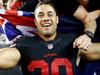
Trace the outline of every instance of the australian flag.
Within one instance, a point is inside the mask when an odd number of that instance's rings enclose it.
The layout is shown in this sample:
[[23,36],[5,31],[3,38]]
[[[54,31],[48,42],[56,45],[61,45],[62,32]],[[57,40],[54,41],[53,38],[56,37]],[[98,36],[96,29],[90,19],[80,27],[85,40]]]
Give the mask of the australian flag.
[[33,13],[31,12],[21,11],[11,10],[7,10],[1,9],[0,12],[0,34],[4,35],[4,37],[6,41],[6,43],[8,43],[15,38],[15,37],[19,35],[33,36],[36,34],[34,34],[36,30],[36,28],[33,21],[34,21]]

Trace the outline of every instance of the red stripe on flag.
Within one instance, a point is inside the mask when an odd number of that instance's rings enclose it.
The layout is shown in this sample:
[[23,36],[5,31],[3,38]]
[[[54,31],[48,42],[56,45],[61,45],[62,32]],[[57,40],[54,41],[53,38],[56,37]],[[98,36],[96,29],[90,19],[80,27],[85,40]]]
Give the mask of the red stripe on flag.
[[16,15],[17,17],[18,13],[16,10],[14,10],[10,11],[12,10],[6,10],[5,13],[5,15]]
[[1,14],[3,15],[0,14],[1,17],[5,18],[15,26],[18,25],[26,26],[35,27],[34,20],[34,18],[32,17],[19,16],[13,15],[5,15]]

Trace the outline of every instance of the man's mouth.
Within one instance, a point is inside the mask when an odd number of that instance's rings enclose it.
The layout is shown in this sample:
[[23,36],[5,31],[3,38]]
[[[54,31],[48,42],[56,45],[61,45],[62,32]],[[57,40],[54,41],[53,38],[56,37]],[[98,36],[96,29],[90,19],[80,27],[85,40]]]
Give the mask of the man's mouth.
[[49,23],[47,24],[43,24],[42,27],[50,27],[52,25]]

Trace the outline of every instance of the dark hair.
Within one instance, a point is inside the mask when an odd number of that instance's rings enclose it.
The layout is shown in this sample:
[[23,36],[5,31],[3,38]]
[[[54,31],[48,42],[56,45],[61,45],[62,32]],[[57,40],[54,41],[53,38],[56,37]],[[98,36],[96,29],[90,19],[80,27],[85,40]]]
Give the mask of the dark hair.
[[[51,8],[52,6],[55,12],[57,11],[56,10],[53,4],[50,0],[38,0],[39,2],[36,6],[34,11],[41,5],[46,4],[51,6]],[[58,13],[56,13],[56,14],[57,14]]]
[[52,2],[49,0],[37,0],[40,2],[38,3],[42,3],[47,4]]

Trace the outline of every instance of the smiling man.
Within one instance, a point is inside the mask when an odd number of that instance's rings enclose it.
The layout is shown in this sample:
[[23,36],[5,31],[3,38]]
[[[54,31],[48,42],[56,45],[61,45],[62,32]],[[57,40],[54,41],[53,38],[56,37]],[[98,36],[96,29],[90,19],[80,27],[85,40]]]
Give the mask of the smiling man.
[[16,42],[16,46],[18,50],[19,50],[22,55],[21,62],[21,66],[24,74],[27,75],[73,75],[76,69],[76,64],[74,67],[73,65],[75,64],[77,55],[78,49],[74,50],[73,47],[73,43],[74,39],[78,36],[76,34],[72,33],[65,34],[61,34],[57,33],[57,25],[59,22],[58,15],[56,14],[56,10],[54,8],[52,4],[49,0],[42,0],[44,1],[40,1],[36,7],[34,13],[35,18],[34,21],[36,25],[37,29],[37,32],[38,36],[32,37],[24,37],[20,39]]

